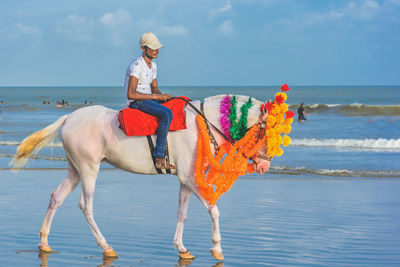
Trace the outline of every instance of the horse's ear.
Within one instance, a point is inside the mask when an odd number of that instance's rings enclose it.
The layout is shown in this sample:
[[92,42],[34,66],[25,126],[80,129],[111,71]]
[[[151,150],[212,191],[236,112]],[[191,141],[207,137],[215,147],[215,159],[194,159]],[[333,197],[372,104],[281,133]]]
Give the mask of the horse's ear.
[[263,118],[263,121],[266,121],[268,116],[268,111],[265,111]]

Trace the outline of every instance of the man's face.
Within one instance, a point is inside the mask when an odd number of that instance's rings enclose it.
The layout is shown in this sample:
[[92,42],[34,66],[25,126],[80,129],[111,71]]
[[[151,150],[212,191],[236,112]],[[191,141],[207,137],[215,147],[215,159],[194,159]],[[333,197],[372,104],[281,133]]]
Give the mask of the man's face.
[[159,49],[154,50],[148,47],[142,47],[142,49],[145,54],[148,58],[154,59],[158,57],[158,55]]

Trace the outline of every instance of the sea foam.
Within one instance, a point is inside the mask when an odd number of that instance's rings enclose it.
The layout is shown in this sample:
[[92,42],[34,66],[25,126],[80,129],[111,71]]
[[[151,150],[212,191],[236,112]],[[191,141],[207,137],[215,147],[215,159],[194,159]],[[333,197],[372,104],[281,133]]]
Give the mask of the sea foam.
[[304,167],[300,167],[278,166],[272,166],[271,169],[272,171],[276,171],[276,174],[289,174],[293,175],[298,174],[296,175],[307,174],[312,174],[325,176],[346,177],[400,177],[400,171],[395,171],[373,170],[366,170],[362,171],[358,170],[340,169],[312,169]]
[[400,149],[400,139],[385,139],[381,138],[377,139],[314,139],[316,138],[308,139],[292,139],[291,145],[298,146],[323,147],[341,147],[371,149]]

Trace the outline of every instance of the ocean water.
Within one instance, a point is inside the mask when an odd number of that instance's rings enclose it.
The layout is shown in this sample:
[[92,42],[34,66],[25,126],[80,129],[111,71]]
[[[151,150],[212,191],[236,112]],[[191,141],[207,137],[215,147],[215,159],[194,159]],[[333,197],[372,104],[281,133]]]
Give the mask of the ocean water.
[[[225,261],[220,263],[212,258],[209,252],[211,245],[211,223],[208,213],[196,198],[192,197],[183,239],[186,247],[197,257],[192,263],[179,261],[172,243],[175,230],[179,183],[173,175],[157,176],[141,175],[124,172],[104,163],[97,179],[94,208],[95,218],[104,235],[119,255],[115,262],[104,261],[93,236],[78,206],[80,189],[73,191],[56,213],[49,239],[50,245],[57,252],[49,255],[37,252],[38,233],[47,208],[50,194],[65,177],[67,164],[60,140],[40,151],[37,158],[28,164],[26,169],[16,173],[10,170],[9,164],[20,142],[28,135],[47,126],[61,116],[84,106],[86,101],[116,109],[125,108],[124,89],[117,87],[48,87],[0,88],[0,137],[0,266],[220,266],[400,266],[400,86],[353,86],[293,87],[288,93],[287,103],[296,114],[299,103],[304,102],[310,116],[305,123],[293,122],[291,134],[292,144],[285,148],[283,156],[274,158],[269,172],[263,175],[253,174],[242,176],[219,201],[222,242]],[[223,93],[248,95],[263,101],[273,97],[280,87],[163,87],[162,91],[197,99]],[[69,101],[69,105],[58,109],[55,105],[57,100]],[[50,105],[42,105],[42,101],[49,101]]]
[[[288,94],[289,109],[296,113],[300,102],[305,102],[305,110],[310,116],[305,123],[293,122],[291,135],[292,144],[286,148],[283,156],[274,158],[272,169],[276,173],[288,172],[324,175],[367,177],[400,177],[400,87],[376,86],[338,86],[311,87],[303,86],[301,87],[292,87]],[[0,106],[0,155],[0,169],[8,169],[8,164],[20,142],[28,135],[50,124],[62,115],[67,114],[85,105],[85,101],[115,109],[123,109],[125,104],[124,89],[117,87],[32,87],[16,88],[0,88],[0,101],[5,101]],[[226,93],[248,95],[261,100],[272,99],[280,87],[210,87],[166,87],[161,89],[176,96],[184,95],[196,100],[201,100],[208,96]],[[46,148],[40,153],[38,159],[27,167],[33,168],[65,168],[65,156],[59,139],[52,147]],[[69,105],[58,109],[55,105],[57,100],[69,101]],[[42,105],[43,101],[49,101],[50,105]]]

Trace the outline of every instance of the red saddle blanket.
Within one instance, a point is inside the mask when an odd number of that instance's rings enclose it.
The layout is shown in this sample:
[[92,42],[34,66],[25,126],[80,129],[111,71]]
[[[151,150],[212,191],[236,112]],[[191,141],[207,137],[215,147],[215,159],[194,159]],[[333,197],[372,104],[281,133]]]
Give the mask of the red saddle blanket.
[[[151,135],[155,134],[159,123],[159,119],[151,115],[145,113],[136,109],[127,108],[120,110],[118,117],[119,122],[122,129],[127,136],[142,136]],[[186,120],[185,107],[187,103],[183,100],[179,99],[172,99],[167,102],[162,104],[172,110],[173,118],[170,126],[169,131],[172,131],[186,129]],[[183,98],[187,100],[191,100],[187,97],[182,96],[178,98]]]

